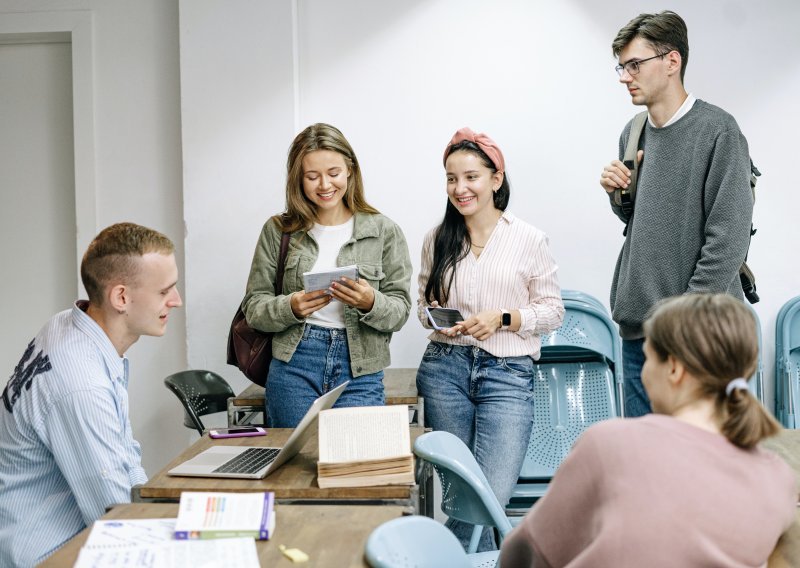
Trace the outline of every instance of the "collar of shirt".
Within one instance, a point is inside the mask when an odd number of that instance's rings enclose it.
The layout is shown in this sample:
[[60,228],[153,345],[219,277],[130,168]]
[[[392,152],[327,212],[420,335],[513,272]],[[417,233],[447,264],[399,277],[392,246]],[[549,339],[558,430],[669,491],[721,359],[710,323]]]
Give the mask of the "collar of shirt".
[[88,306],[88,302],[84,300],[77,300],[73,306],[72,311],[72,315],[73,325],[87,336],[97,346],[103,357],[110,376],[112,376],[123,382],[124,386],[127,387],[128,381],[128,361],[127,357],[120,357],[106,333],[84,310]]
[[[690,92],[684,102],[675,113],[661,128],[666,127],[676,122],[690,111],[697,98],[692,95]],[[657,128],[652,121],[652,117],[648,114],[648,121],[651,127]]]

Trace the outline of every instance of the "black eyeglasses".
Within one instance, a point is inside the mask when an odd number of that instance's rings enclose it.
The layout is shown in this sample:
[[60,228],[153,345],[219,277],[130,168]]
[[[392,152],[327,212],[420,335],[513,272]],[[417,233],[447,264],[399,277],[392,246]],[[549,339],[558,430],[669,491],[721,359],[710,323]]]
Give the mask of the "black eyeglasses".
[[634,76],[638,74],[640,70],[639,68],[642,63],[649,61],[653,59],[662,57],[666,55],[671,52],[668,51],[645,59],[637,60],[633,60],[629,61],[624,64],[620,64],[614,67],[620,77],[622,76],[624,71],[627,71],[630,76]]

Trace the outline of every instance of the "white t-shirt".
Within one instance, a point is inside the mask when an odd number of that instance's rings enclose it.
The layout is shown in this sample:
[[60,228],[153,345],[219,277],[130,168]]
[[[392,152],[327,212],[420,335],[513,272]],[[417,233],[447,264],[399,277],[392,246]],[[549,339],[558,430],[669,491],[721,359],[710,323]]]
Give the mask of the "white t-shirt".
[[[318,242],[319,254],[311,271],[314,272],[332,269],[337,267],[337,259],[342,246],[352,238],[354,223],[354,217],[352,217],[342,225],[328,226],[316,224],[308,233]],[[306,318],[306,322],[310,324],[328,328],[345,328],[344,317],[344,305],[340,302],[335,300]]]

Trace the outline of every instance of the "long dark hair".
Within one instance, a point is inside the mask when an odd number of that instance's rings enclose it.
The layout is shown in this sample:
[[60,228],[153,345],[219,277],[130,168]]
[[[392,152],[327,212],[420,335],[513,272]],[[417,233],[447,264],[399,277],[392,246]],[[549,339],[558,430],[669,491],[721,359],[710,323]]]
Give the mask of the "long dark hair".
[[[443,221],[436,230],[433,246],[433,259],[431,271],[425,290],[425,297],[428,303],[435,301],[445,307],[455,275],[455,265],[468,254],[471,246],[471,239],[463,216],[450,201],[448,196],[446,209]],[[459,151],[471,152],[479,158],[485,167],[489,168],[493,173],[497,172],[497,168],[489,158],[475,143],[465,140],[450,147],[447,156]],[[499,189],[493,193],[493,202],[496,209],[503,211],[507,208],[510,197],[510,184],[507,173],[504,172],[503,180]]]

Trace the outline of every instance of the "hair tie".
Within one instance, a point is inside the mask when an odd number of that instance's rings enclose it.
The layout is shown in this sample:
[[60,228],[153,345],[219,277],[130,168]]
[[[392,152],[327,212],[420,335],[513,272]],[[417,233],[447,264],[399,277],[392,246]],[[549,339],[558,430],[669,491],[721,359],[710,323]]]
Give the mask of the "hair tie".
[[505,171],[503,154],[497,145],[488,135],[481,133],[475,133],[468,126],[460,129],[455,133],[445,149],[443,161],[446,162],[449,150],[454,145],[466,140],[474,143],[486,154],[495,167],[499,174]]
[[730,396],[731,392],[736,389],[748,390],[748,384],[745,378],[735,378],[728,383],[725,390],[726,397]]

